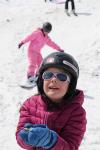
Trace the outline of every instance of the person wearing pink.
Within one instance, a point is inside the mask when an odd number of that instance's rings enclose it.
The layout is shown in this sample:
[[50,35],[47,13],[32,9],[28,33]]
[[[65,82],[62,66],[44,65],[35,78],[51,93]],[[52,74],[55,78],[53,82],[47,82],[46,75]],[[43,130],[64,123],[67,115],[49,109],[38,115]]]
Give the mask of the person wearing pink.
[[39,94],[30,97],[23,103],[20,109],[20,115],[18,125],[17,124],[16,137],[17,142],[23,149],[30,150],[78,150],[81,143],[83,139],[86,129],[86,113],[82,105],[84,101],[84,94],[82,90],[76,89],[77,81],[77,80],[79,76],[79,68],[77,63],[75,59],[70,55],[66,53],[57,52],[49,54],[46,58],[44,58],[42,63],[40,66],[38,73],[37,85]]
[[28,54],[26,55],[28,55],[28,59],[29,63],[27,74],[28,80],[29,78],[34,79],[34,77],[36,74],[38,68],[41,63],[43,58],[42,59],[41,50],[45,44],[46,44],[54,49],[58,50],[59,51],[63,51],[56,43],[52,41],[50,37],[48,35],[52,29],[52,27],[51,23],[47,22],[44,23],[42,28],[39,28],[30,35],[25,38],[25,39],[20,42],[18,46],[19,48],[24,44],[28,42],[29,42]]

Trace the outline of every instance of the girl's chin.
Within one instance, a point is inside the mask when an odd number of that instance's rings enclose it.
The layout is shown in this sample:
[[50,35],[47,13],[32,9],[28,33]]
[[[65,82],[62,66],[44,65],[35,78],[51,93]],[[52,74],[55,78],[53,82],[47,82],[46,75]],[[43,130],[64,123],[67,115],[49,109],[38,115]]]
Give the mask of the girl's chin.
[[61,101],[62,97],[60,97],[48,95],[49,98],[54,102],[59,103]]

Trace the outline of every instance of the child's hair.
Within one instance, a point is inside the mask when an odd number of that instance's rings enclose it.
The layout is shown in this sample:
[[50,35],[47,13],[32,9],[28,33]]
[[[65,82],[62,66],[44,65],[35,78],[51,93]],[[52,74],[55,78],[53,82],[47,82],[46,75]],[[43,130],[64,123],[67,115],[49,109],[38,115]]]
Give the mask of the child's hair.
[[68,72],[71,76],[71,80],[69,86],[68,91],[65,96],[65,97],[69,98],[73,96],[74,95],[76,90],[77,80],[79,76],[79,68],[78,64],[74,58],[69,54],[62,52],[55,52],[50,54],[42,61],[42,62],[38,71],[38,76],[37,85],[39,93],[42,95],[44,94],[43,86],[43,82],[42,75],[45,70],[50,67],[54,67],[62,69],[66,72]]

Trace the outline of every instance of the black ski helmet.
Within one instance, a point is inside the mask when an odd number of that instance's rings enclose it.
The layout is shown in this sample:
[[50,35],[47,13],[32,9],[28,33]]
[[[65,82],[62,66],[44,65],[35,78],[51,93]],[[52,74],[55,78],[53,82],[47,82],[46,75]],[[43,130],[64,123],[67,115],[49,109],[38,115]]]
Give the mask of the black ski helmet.
[[42,29],[43,27],[43,31],[48,33],[52,30],[52,26],[51,23],[47,22],[44,23]]
[[50,54],[42,61],[42,62],[38,71],[38,76],[37,85],[39,93],[41,94],[45,93],[43,91],[43,82],[42,75],[45,70],[50,67],[56,67],[62,69],[63,69],[71,75],[71,80],[69,85],[68,94],[67,92],[67,97],[72,97],[75,93],[76,89],[77,81],[79,74],[79,68],[78,64],[74,58],[69,54],[62,52],[55,52]]

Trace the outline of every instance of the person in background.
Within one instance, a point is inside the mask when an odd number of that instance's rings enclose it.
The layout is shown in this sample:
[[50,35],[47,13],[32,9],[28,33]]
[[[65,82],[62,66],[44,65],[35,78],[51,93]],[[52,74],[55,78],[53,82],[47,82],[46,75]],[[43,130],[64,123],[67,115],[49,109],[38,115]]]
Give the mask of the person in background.
[[82,106],[82,105],[84,101],[84,95],[82,90],[76,89],[78,77],[79,77],[79,68],[78,64],[74,58],[74,57],[69,54],[60,52],[55,52],[50,54],[45,58],[43,60],[38,71],[38,77],[37,82],[38,94],[30,97],[23,103],[20,109],[20,114],[19,121],[17,126],[16,135],[16,139],[18,143],[23,149],[32,150],[68,150],[78,150],[81,143],[83,139],[86,129],[86,112]]
[[[46,2],[47,2],[47,0],[43,0]],[[53,0],[48,0],[51,1]]]
[[18,48],[21,48],[21,46],[28,42],[29,42],[28,52],[27,56],[28,54],[29,67],[28,65],[27,75],[27,79],[26,84],[28,87],[32,87],[34,84],[35,76],[38,68],[42,60],[43,59],[41,54],[41,50],[45,44],[46,44],[54,49],[59,50],[57,51],[62,51],[63,53],[63,51],[56,43],[52,41],[48,34],[51,32],[52,28],[52,27],[51,23],[47,22],[43,23],[43,24],[42,28],[38,28],[38,29],[28,36],[18,44]]
[[65,3],[65,11],[67,15],[70,15],[68,11],[68,5],[70,1],[71,3],[71,5],[72,13],[77,16],[77,14],[75,12],[75,5],[74,0],[66,0]]

